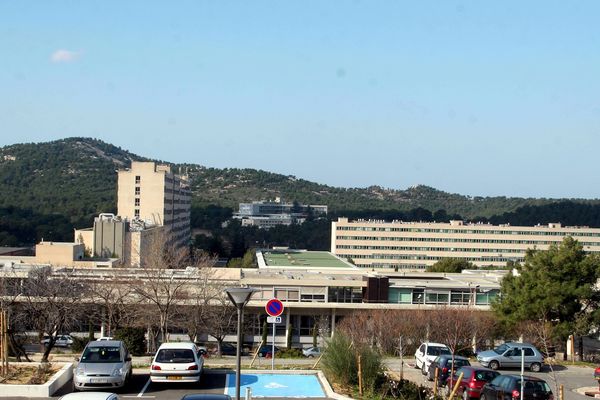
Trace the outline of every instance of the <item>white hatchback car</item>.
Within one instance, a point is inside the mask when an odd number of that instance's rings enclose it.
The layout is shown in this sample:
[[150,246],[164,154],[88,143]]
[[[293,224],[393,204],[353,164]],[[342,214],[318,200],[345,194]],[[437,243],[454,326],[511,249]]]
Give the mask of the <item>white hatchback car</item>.
[[174,342],[172,343],[163,343],[159,348],[153,359],[151,366],[150,377],[152,382],[196,382],[200,381],[203,367],[203,359],[200,348],[191,342]]
[[436,357],[440,355],[450,355],[451,353],[450,349],[445,345],[440,343],[426,342],[421,344],[415,353],[415,367],[421,370],[424,375],[428,374],[429,367]]

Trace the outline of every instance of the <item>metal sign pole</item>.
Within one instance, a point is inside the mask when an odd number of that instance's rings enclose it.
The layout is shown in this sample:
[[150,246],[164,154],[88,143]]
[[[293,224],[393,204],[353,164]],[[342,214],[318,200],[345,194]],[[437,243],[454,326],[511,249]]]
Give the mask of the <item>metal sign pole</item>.
[[275,350],[275,342],[276,324],[274,323],[271,325],[273,326],[272,347],[271,357],[272,371],[274,371]]

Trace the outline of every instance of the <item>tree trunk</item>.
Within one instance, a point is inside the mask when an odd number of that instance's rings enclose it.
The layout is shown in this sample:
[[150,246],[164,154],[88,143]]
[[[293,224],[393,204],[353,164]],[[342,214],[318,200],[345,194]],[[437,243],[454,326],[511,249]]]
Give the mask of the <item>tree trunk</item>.
[[580,361],[584,361],[584,351],[583,340],[583,336],[580,336],[579,339],[579,351]]
[[54,338],[50,338],[50,340],[47,346],[44,347],[44,350],[41,362],[44,363],[48,362],[49,355],[53,348],[55,343]]

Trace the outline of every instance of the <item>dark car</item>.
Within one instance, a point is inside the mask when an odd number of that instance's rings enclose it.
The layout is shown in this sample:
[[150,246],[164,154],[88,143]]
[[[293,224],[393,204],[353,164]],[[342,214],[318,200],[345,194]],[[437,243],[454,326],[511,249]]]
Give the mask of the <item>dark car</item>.
[[237,354],[237,348],[235,345],[228,343],[222,343],[221,346],[221,355],[236,356]]
[[[273,350],[272,345],[262,345],[258,352],[258,356],[261,357],[266,357],[266,356],[271,354]],[[275,348],[275,353],[279,352],[280,350],[276,345]]]
[[461,373],[463,374],[462,379],[460,380],[456,395],[461,396],[463,400],[467,400],[480,397],[480,394],[484,385],[497,377],[500,373],[487,368],[480,367],[464,366],[455,371],[454,375],[449,376],[446,382],[446,387],[447,395],[451,395],[450,394]]
[[[448,377],[452,371],[453,360],[452,355],[440,355],[435,358],[428,369],[427,378],[429,381],[433,381],[435,376],[435,371],[437,367],[438,370],[438,381],[440,385],[444,385]],[[463,366],[470,366],[470,362],[466,357],[454,355],[454,371]]]
[[517,375],[499,375],[490,382],[485,384],[480,395],[480,400],[512,399],[527,400],[554,400],[553,394],[549,386],[544,380],[529,376],[524,376],[524,392],[521,397],[521,378]]

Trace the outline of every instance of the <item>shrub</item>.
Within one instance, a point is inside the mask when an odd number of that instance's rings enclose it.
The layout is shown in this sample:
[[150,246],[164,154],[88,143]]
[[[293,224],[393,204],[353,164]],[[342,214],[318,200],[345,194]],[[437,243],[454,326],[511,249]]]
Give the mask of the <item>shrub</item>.
[[363,387],[364,392],[374,393],[377,388],[380,387],[383,377],[383,371],[381,355],[370,347],[362,346],[358,351],[360,355]]
[[321,362],[323,369],[329,378],[341,385],[346,386],[351,386],[357,383],[357,365],[355,352],[352,349],[352,345],[350,339],[345,335],[337,333],[329,340],[326,353],[324,354]]
[[292,349],[288,349],[282,350],[276,353],[276,357],[283,358],[299,358],[303,356],[302,352],[300,349],[290,348]]
[[130,353],[135,356],[144,355],[146,351],[145,346],[145,332],[143,328],[137,328],[128,327],[124,328],[117,329],[113,337],[118,340],[122,340],[125,344]]

